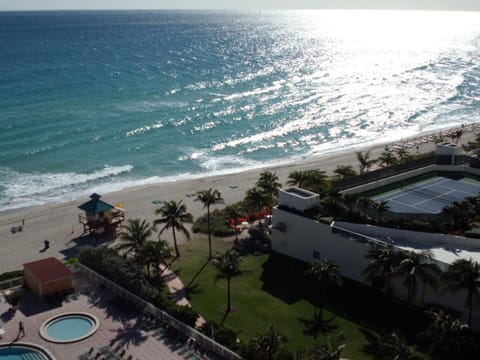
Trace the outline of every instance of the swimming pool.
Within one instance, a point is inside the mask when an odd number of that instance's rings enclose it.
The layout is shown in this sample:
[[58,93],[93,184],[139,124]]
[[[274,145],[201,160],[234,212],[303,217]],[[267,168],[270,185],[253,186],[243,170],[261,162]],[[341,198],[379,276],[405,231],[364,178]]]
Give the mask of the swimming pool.
[[21,343],[17,343],[11,346],[7,345],[0,345],[0,360],[23,360],[27,359],[32,360],[53,360],[53,357],[49,354],[47,354],[47,351],[37,346],[31,344]]
[[49,319],[43,323],[40,329],[40,335],[47,341],[58,343],[68,343],[82,340],[90,336],[95,333],[99,326],[99,320],[94,316],[87,313],[62,313],[64,314],[57,315]]

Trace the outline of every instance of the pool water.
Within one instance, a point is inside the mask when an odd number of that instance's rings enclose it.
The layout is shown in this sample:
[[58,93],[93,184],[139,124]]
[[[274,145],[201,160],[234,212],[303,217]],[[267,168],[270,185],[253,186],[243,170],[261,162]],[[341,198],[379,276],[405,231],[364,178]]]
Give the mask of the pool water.
[[59,318],[55,320],[48,324],[47,329],[47,333],[50,338],[61,341],[70,340],[81,338],[90,332],[94,326],[93,320],[87,317],[79,315],[72,315]]
[[47,359],[43,354],[36,350],[22,347],[18,347],[14,346],[6,348],[0,348],[0,360],[45,360]]

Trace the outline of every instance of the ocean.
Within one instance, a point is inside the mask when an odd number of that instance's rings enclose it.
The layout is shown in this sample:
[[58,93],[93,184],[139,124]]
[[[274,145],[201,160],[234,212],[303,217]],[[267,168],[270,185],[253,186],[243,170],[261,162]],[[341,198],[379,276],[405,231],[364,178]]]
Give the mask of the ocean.
[[480,13],[469,12],[350,11],[319,10],[315,11],[246,11],[242,12],[168,11],[0,12],[0,211],[47,203],[68,201],[97,192],[102,193],[137,185],[241,171],[395,140],[465,123],[480,122]]

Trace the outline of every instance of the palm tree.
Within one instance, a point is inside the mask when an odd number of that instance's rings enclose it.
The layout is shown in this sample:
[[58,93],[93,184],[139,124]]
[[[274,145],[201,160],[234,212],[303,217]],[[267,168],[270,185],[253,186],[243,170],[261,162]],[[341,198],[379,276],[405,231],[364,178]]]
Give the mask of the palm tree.
[[338,333],[337,338],[332,341],[332,339],[329,335],[325,343],[320,343],[314,344],[312,348],[309,352],[305,360],[340,360],[341,354],[345,347],[345,337],[343,333]]
[[261,173],[259,178],[255,185],[259,188],[266,194],[273,198],[277,198],[279,190],[282,186],[275,172],[265,171]]
[[424,312],[429,316],[430,321],[425,331],[419,334],[419,337],[427,340],[430,344],[430,350],[434,355],[448,354],[454,358],[464,358],[462,355],[468,347],[468,344],[474,342],[474,340],[468,336],[468,325],[464,324],[457,318],[441,309],[431,309]]
[[392,152],[388,151],[384,151],[378,159],[379,162],[382,167],[387,167],[398,164],[399,161]]
[[399,163],[402,164],[403,164],[409,161],[411,158],[412,157],[408,150],[404,147],[401,147],[396,151],[399,158]]
[[383,348],[380,352],[381,359],[404,360],[423,360],[416,353],[415,347],[409,345],[398,335],[394,332],[383,336]]
[[[313,263],[306,271],[304,275],[316,282],[318,286],[318,291],[320,307],[320,311],[322,311],[324,302],[324,292],[328,286],[341,286],[343,282],[338,270],[338,266],[335,262],[324,259],[320,261]],[[317,308],[315,308],[314,317],[317,318]]]
[[390,208],[388,204],[388,201],[384,200],[380,201],[382,202],[376,203],[375,207],[376,209],[380,214],[385,212],[389,210]]
[[359,170],[360,174],[364,174],[367,171],[375,164],[376,160],[374,159],[370,159],[370,151],[368,151],[364,153],[360,152],[356,152],[356,155],[359,162]]
[[288,342],[287,337],[279,333],[274,329],[273,325],[270,325],[268,332],[259,331],[255,337],[250,339],[248,343],[248,354],[247,358],[252,358],[266,360],[273,360],[277,358],[277,353],[282,345]]
[[289,179],[286,183],[291,186],[296,186],[307,189],[311,191],[322,192],[330,188],[330,183],[327,176],[325,172],[317,169],[311,169],[313,170],[295,171],[289,174]]
[[335,178],[336,179],[345,179],[347,178],[356,176],[357,174],[352,165],[337,165],[336,169],[334,170]]
[[238,223],[237,222],[240,217],[242,217],[242,214],[240,206],[236,204],[229,206],[226,209],[227,215],[229,222],[233,220],[235,231],[235,244],[238,244],[238,236],[237,227]]
[[156,241],[146,241],[143,245],[139,250],[139,256],[142,260],[146,267],[148,276],[150,277],[150,266],[154,268],[157,275],[159,275],[160,271],[159,269],[162,264],[167,268],[167,260],[171,258],[172,256],[170,248],[165,240],[160,240]]
[[127,225],[121,225],[120,228],[121,230],[118,234],[119,243],[114,247],[118,250],[124,251],[123,255],[126,257],[129,252],[133,250],[138,250],[149,238],[152,234],[153,229],[150,225],[146,220],[134,219],[127,219]]
[[209,252],[209,259],[213,258],[212,257],[211,233],[210,214],[210,206],[216,204],[225,203],[221,195],[220,191],[211,189],[206,190],[202,190],[197,192],[195,201],[201,201],[207,210],[207,226],[208,230]]
[[459,141],[463,134],[463,130],[461,129],[457,129],[449,135],[449,136],[453,142],[454,140],[457,145]]
[[344,202],[344,199],[342,195],[339,190],[335,188],[331,188],[326,195],[326,196],[321,199],[321,204],[326,211],[334,216],[338,216],[345,212],[347,207]]
[[176,230],[182,232],[188,240],[190,238],[190,234],[183,224],[184,223],[191,223],[193,220],[193,216],[187,212],[186,205],[181,202],[183,201],[177,202],[173,200],[164,202],[162,207],[154,210],[155,215],[161,215],[161,218],[154,220],[154,226],[161,224],[164,224],[163,228],[159,231],[159,236],[167,229],[172,229],[173,238],[176,256],[178,259],[180,255],[176,238]]
[[476,214],[475,207],[469,200],[459,202],[455,201],[449,205],[444,206],[443,212],[450,220],[450,224],[454,229],[458,229],[467,230],[471,228],[473,220]]
[[468,307],[468,324],[471,324],[472,311],[475,297],[479,297],[480,293],[480,264],[472,259],[458,259],[449,265],[448,269],[444,274],[442,278],[447,284],[446,288],[453,292],[457,292],[463,289],[466,290],[467,294],[465,306]]
[[373,287],[381,290],[386,289],[387,294],[392,295],[392,290],[391,281],[400,262],[400,254],[391,243],[384,245],[374,244],[366,256],[369,261],[368,266],[362,271],[366,276],[366,280],[371,283]]
[[395,332],[377,334],[377,333],[365,328],[359,329],[365,336],[368,342],[368,344],[364,346],[364,351],[368,354],[372,354],[374,359],[383,360],[419,360],[423,359],[416,355],[416,351],[414,347],[410,346]]
[[239,254],[239,253],[232,249],[230,249],[223,254],[219,254],[213,257],[212,262],[218,271],[218,275],[216,276],[216,280],[221,279],[226,279],[227,283],[227,305],[225,315],[231,311],[231,288],[230,284],[232,278],[241,275],[244,271],[240,268],[240,264],[243,258]]
[[[246,208],[250,211],[256,213],[263,212],[264,208],[272,205],[272,198],[257,187],[249,189],[246,193],[246,195],[244,200]],[[260,219],[259,224],[262,228],[262,223]]]
[[417,290],[417,286],[419,279],[423,284],[423,293],[422,300],[424,301],[426,286],[428,285],[434,289],[437,289],[437,276],[441,271],[437,264],[432,263],[433,257],[431,253],[426,251],[419,253],[413,251],[409,251],[403,254],[403,258],[400,262],[398,269],[398,273],[405,277],[403,283],[407,288],[407,303],[410,304],[415,297]]

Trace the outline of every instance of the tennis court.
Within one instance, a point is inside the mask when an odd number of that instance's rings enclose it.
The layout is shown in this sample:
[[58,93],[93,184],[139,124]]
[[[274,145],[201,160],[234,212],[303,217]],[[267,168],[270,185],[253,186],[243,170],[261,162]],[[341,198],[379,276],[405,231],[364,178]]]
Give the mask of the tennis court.
[[386,201],[390,211],[400,213],[424,213],[435,214],[440,213],[445,205],[449,205],[455,201],[462,201],[465,197],[472,196],[478,196],[480,193],[480,182],[470,178],[465,178],[458,180],[438,176],[412,184],[406,186],[402,186],[392,191],[375,196],[372,199],[377,202]]

